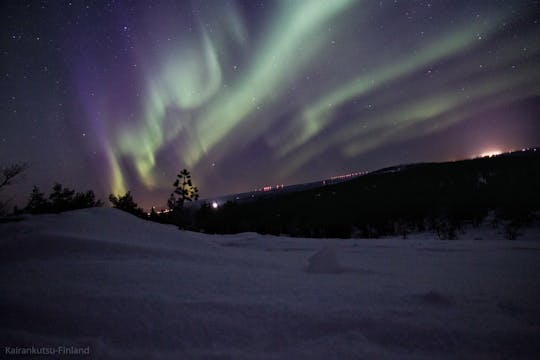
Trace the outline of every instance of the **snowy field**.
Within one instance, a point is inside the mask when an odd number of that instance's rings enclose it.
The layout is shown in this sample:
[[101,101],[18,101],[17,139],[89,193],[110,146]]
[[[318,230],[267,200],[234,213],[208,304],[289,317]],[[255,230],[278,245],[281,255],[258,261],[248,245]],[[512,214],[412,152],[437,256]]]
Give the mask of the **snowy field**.
[[540,358],[540,240],[536,232],[528,232],[518,241],[505,240],[496,230],[482,230],[465,235],[471,240],[441,241],[428,234],[415,235],[408,239],[354,240],[322,240],[264,236],[251,233],[226,236],[214,236],[180,231],[173,226],[151,223],[113,209],[95,208],[54,215],[35,216],[17,223],[0,224],[1,268],[0,322],[1,358],[11,358],[4,353],[4,346],[89,346],[91,358],[132,359],[311,359],[524,358]]

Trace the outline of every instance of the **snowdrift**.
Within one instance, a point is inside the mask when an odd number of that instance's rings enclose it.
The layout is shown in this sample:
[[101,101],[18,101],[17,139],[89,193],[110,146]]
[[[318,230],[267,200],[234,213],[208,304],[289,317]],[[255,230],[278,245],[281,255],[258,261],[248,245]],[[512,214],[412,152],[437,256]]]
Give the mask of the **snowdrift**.
[[147,222],[116,210],[98,208],[53,215],[32,216],[21,222],[0,225],[1,345],[5,347],[77,346],[90,348],[90,358],[127,359],[229,358],[242,359],[453,358],[536,358],[540,353],[540,243],[536,241],[483,240],[447,241],[433,240],[430,235],[412,236],[407,240],[394,239],[374,240],[297,239],[247,234],[216,236],[180,231],[176,227]]

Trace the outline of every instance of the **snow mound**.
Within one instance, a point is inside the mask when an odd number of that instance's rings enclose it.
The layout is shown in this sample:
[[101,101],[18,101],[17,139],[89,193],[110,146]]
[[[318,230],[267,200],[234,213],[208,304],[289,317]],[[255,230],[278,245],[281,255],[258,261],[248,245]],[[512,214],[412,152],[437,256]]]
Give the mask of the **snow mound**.
[[[63,346],[88,347],[92,359],[297,359],[364,359],[537,358],[540,351],[540,246],[537,241],[508,241],[490,237],[483,241],[466,240],[440,241],[427,234],[412,234],[407,241],[400,238],[372,240],[305,239],[253,234],[209,235],[178,230],[175,226],[152,223],[114,209],[101,208],[46,215],[28,216],[24,221],[0,224],[0,306],[2,312],[0,347]],[[299,272],[299,263],[306,266]]]
[[324,247],[312,256],[308,258],[308,264],[305,271],[312,273],[330,273],[328,274],[339,273],[343,271],[343,270],[339,264],[337,258],[336,254],[334,249],[330,247]]

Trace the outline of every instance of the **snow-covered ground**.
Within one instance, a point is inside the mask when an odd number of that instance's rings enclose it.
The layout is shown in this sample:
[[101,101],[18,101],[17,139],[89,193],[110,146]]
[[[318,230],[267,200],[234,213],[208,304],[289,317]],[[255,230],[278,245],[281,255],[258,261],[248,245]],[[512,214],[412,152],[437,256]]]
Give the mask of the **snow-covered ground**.
[[1,358],[11,358],[3,352],[6,346],[89,346],[91,358],[150,359],[154,358],[257,359],[461,358],[540,358],[540,242],[534,234],[517,241],[503,240],[501,234],[485,232],[469,236],[480,240],[441,241],[428,234],[415,235],[408,239],[356,240],[293,239],[248,233],[228,236],[216,236],[180,231],[176,227],[147,222],[113,209],[95,208],[54,215],[35,216],[17,223],[0,224],[0,310]]

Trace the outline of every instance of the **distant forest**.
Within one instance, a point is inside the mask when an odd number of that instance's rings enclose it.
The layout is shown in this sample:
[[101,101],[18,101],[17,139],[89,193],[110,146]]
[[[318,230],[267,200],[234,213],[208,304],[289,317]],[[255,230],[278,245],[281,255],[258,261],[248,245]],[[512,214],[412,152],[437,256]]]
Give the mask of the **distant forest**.
[[208,203],[185,217],[183,226],[193,230],[222,234],[252,231],[264,234],[284,234],[297,237],[377,238],[382,236],[399,235],[405,237],[411,232],[432,231],[441,239],[456,239],[465,225],[477,226],[489,216],[493,226],[502,226],[507,238],[514,239],[519,235],[519,229],[534,220],[540,210],[540,151],[533,149],[494,157],[441,163],[427,163],[399,166],[380,170],[350,181],[295,193],[281,194],[247,203],[229,202],[215,210]]

